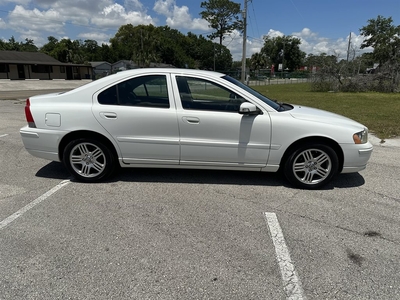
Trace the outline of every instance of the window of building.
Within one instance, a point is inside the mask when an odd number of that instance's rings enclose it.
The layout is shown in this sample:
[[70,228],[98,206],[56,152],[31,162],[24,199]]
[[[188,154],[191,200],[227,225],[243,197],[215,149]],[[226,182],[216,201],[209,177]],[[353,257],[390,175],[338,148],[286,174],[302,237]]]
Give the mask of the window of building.
[[4,63],[0,63],[0,73],[5,73],[9,72],[9,65]]
[[53,71],[52,66],[46,65],[32,65],[31,68],[33,73],[53,73]]

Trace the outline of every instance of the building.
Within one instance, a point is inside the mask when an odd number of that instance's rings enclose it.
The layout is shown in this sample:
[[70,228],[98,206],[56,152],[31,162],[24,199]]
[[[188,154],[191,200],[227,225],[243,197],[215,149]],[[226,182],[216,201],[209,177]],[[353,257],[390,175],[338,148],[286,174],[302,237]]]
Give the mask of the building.
[[93,72],[93,75],[95,78],[99,78],[104,77],[111,74],[112,72],[112,64],[108,62],[104,61],[97,61],[93,62],[90,62]]
[[135,63],[133,61],[127,60],[121,60],[112,64],[112,72],[115,73],[117,72],[126,70],[139,68],[139,66]]
[[92,73],[92,69],[91,65],[77,64],[62,63],[52,57],[40,52],[30,52],[8,51],[0,51],[0,79],[22,80],[25,79],[41,79],[45,80],[58,79],[65,79],[69,80],[78,79],[91,79]]

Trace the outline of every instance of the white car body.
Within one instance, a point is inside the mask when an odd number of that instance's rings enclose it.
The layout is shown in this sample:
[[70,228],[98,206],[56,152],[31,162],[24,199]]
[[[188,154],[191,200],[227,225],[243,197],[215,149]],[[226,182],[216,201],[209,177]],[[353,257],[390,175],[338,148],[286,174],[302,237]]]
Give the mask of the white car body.
[[[20,133],[26,150],[34,156],[54,161],[63,161],[68,164],[63,156],[68,142],[81,138],[100,139],[110,150],[121,167],[194,168],[269,171],[275,172],[283,165],[295,149],[300,148],[304,145],[328,145],[336,153],[338,161],[335,173],[344,173],[357,172],[365,168],[372,151],[372,145],[363,137],[362,143],[355,143],[354,134],[368,134],[365,126],[345,117],[324,111],[300,106],[286,107],[287,110],[279,111],[252,93],[231,81],[226,80],[223,73],[184,69],[136,69],[115,74],[90,83],[65,93],[58,93],[31,97],[27,105],[29,125],[21,128]],[[168,95],[168,103],[158,104],[156,108],[145,102],[136,102],[146,106],[120,104],[122,87],[128,82],[152,77],[164,79],[159,91]],[[224,87],[219,92],[230,92],[231,99],[227,102],[227,107],[236,101],[243,109],[250,110],[257,108],[257,113],[244,113],[208,110],[208,100],[190,100],[197,105],[201,102],[206,109],[189,108],[180,84],[182,78],[186,80],[186,85],[192,84],[190,92],[192,97],[215,97],[206,89]],[[107,95],[113,93],[115,87],[116,95],[111,96],[118,100],[119,105],[99,103],[99,98],[109,101]],[[135,87],[144,95],[143,99],[152,99],[156,97],[145,97],[154,86]],[[310,182],[299,187],[311,188],[318,187],[327,182]],[[78,178],[84,181],[95,181],[100,178],[91,175]],[[217,109],[224,109],[224,105],[218,104]],[[79,177],[80,172],[72,172],[74,176]],[[132,101],[137,101],[138,96],[134,95]],[[71,157],[71,165],[75,163]]]

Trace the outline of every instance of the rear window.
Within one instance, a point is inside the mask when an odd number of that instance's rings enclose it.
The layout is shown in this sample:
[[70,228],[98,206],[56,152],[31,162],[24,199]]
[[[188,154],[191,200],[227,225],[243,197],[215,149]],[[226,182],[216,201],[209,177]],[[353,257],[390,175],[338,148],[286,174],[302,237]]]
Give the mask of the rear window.
[[98,97],[98,103],[105,105],[113,105],[136,106],[147,107],[166,108],[170,108],[166,77],[165,75],[149,75],[147,76],[142,76],[130,79],[115,85],[101,92]]

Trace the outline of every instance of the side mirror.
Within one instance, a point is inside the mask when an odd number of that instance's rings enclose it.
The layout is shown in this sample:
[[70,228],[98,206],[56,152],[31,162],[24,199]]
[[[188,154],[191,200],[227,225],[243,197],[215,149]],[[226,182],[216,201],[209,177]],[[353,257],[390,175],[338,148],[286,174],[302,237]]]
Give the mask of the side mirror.
[[259,114],[259,110],[257,109],[256,105],[253,104],[248,102],[243,102],[240,106],[239,110],[239,114],[248,115],[254,115]]

